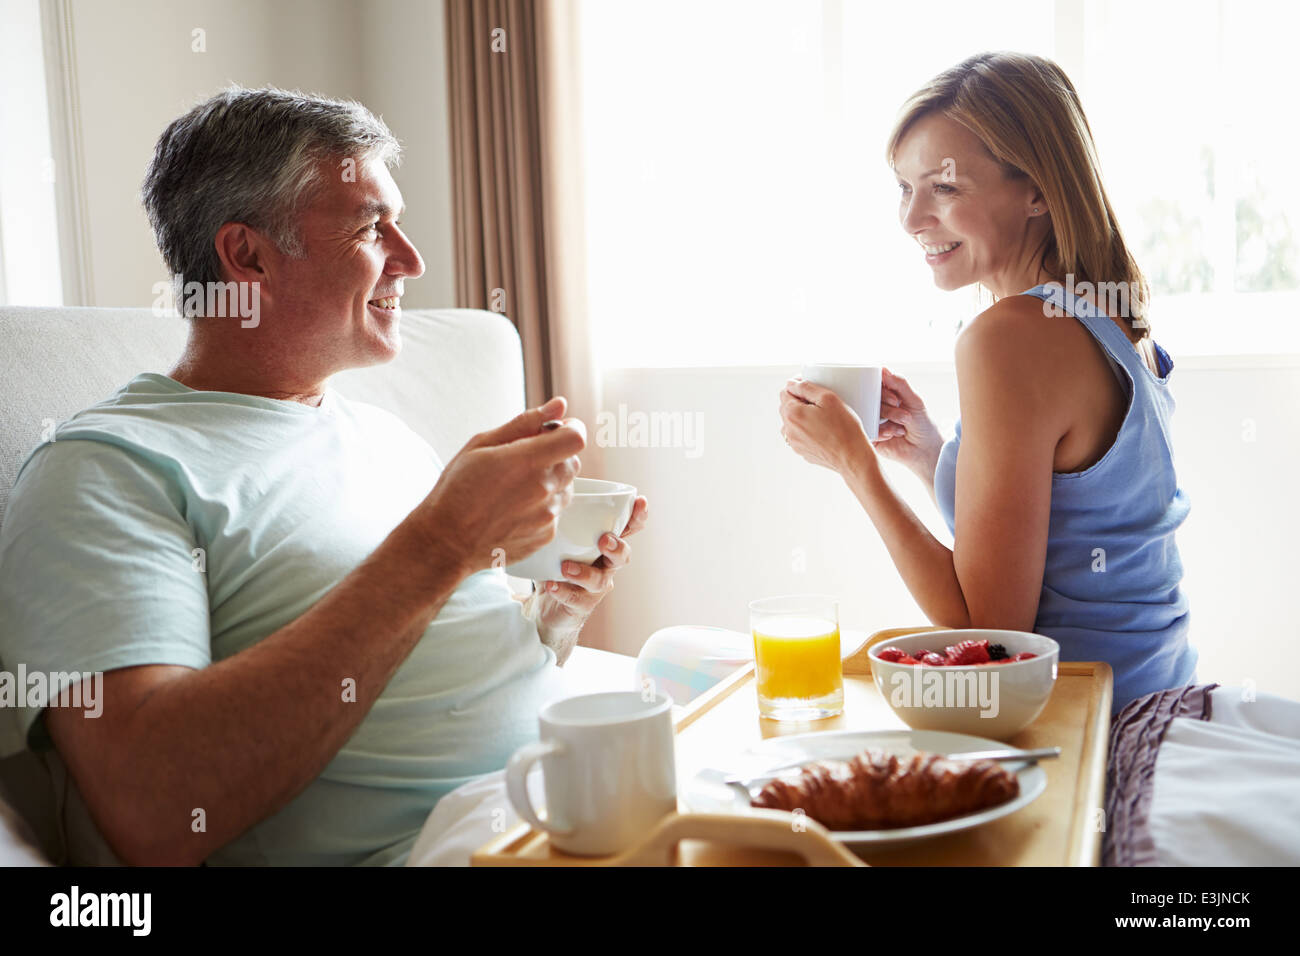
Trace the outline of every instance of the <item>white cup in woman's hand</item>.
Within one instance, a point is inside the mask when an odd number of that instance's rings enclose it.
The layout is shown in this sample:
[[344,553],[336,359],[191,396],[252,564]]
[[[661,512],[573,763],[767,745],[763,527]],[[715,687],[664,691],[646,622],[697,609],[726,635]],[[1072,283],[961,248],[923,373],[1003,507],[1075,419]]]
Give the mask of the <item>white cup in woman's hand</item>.
[[875,442],[879,436],[882,384],[882,367],[870,366],[835,364],[804,365],[799,376],[808,382],[830,389],[857,414],[869,439]]

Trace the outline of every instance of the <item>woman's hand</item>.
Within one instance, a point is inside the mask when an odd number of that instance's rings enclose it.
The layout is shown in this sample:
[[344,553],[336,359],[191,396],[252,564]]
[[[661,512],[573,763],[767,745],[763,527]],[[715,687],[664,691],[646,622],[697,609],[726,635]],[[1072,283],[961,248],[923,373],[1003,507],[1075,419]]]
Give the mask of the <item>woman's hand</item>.
[[790,379],[780,394],[781,434],[793,450],[811,463],[828,468],[846,477],[854,467],[865,459],[874,461],[871,445],[856,413],[831,390],[799,379]]
[[944,439],[930,418],[922,401],[903,378],[884,369],[882,373],[882,406],[878,440],[873,443],[874,450],[883,458],[903,464],[920,477],[927,485],[931,484]]

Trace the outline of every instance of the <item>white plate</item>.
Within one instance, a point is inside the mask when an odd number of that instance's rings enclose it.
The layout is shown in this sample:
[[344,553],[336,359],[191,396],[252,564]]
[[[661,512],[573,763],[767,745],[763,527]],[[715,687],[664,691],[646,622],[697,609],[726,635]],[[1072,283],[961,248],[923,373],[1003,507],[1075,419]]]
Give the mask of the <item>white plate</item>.
[[[843,761],[872,746],[906,758],[917,752],[947,754],[1007,748],[1004,742],[968,735],[934,731],[894,730],[886,731],[840,731],[800,734],[768,739],[741,754],[730,766],[715,766],[701,771],[692,779],[682,797],[688,808],[697,812],[746,814],[753,809],[738,788],[723,783],[726,776],[740,774],[760,779],[775,770],[793,764],[827,759]],[[828,830],[829,835],[838,842],[853,844],[895,845],[976,827],[1017,811],[1037,798],[1046,788],[1046,774],[1038,765],[1005,763],[1006,768],[1016,773],[1020,789],[1019,796],[1005,803],[979,812],[923,826],[884,830],[842,831]]]

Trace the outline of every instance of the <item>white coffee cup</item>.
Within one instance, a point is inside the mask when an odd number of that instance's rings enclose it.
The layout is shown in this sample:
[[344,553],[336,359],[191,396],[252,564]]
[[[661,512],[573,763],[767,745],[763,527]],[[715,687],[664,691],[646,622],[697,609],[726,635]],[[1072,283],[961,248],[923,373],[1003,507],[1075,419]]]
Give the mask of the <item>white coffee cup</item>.
[[[555,848],[576,855],[608,856],[625,850],[677,807],[672,699],[663,693],[650,698],[637,691],[589,694],[555,701],[542,708],[539,715],[540,739],[517,750],[506,767],[507,792],[518,814],[536,828],[547,832]],[[526,784],[528,770],[540,758],[548,818],[541,821],[532,805]]]
[[556,535],[552,541],[524,559],[506,566],[506,574],[536,581],[552,580],[565,581],[561,563],[567,559],[590,565],[600,557],[599,540],[604,533],[621,534],[630,519],[637,493],[635,487],[624,483],[579,477],[574,479],[572,500],[559,517]]
[[809,382],[826,387],[837,394],[860,418],[868,438],[875,442],[879,436],[882,380],[882,368],[877,366],[830,364],[804,365],[799,376]]

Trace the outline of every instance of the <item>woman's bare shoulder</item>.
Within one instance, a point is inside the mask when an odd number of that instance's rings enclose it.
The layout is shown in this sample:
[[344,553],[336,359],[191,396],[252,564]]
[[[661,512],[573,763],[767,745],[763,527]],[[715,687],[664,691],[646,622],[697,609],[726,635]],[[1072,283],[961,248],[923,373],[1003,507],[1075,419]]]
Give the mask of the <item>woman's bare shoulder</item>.
[[1000,367],[1018,367],[1025,371],[1040,368],[1059,351],[1064,351],[1063,331],[1068,324],[1060,322],[1042,300],[1034,296],[1018,295],[1003,298],[974,318],[957,338],[956,349],[959,365],[963,357],[976,360],[981,364],[993,363]]
[[1030,296],[1018,295],[1004,298],[977,316],[959,335],[955,349],[956,370],[962,401],[992,402],[1006,415],[1023,414],[1050,434],[1062,433],[1070,427],[1072,401],[1061,387],[1078,352],[1077,323],[1063,321],[1044,309],[1043,300]]

